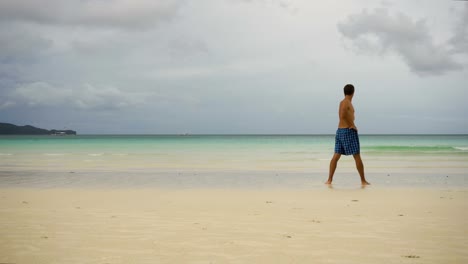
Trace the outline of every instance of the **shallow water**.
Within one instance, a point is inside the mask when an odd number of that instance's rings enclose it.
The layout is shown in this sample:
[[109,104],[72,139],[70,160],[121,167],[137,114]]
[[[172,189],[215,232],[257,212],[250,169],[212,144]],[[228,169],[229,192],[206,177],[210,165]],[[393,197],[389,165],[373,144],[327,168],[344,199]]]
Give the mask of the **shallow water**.
[[[0,186],[78,186],[180,186],[269,187],[273,186],[308,187],[320,186],[328,173],[329,160],[333,154],[335,135],[133,135],[83,135],[79,136],[0,136]],[[468,164],[468,135],[360,135],[361,151],[368,179],[381,185],[408,185],[427,186],[440,185],[467,186]],[[336,184],[358,183],[353,158],[342,156],[335,177]]]

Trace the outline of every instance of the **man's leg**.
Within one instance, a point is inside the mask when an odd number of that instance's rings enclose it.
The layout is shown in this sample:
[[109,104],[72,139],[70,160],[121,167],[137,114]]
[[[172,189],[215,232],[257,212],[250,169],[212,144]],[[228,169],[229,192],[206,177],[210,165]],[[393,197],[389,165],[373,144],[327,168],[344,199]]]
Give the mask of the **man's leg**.
[[360,154],[357,154],[353,155],[354,159],[355,159],[356,167],[359,173],[361,180],[362,185],[371,185],[366,181],[364,173],[364,166],[362,160],[360,156]]
[[331,161],[330,160],[329,175],[328,181],[324,184],[331,184],[333,179],[333,176],[335,172],[337,165],[339,158],[340,160],[341,154],[337,153],[334,153],[334,155]]

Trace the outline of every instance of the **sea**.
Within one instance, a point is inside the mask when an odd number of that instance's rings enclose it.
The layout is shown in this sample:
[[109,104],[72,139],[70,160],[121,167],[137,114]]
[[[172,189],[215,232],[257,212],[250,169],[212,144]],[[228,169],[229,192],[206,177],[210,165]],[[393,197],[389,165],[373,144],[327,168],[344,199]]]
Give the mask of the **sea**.
[[[327,180],[329,163],[334,151],[335,135],[88,135],[66,136],[43,135],[39,136],[0,136],[0,187],[16,187],[61,188],[65,187],[102,188],[288,188],[325,188],[323,183]],[[365,166],[366,176],[373,188],[397,187],[448,188],[468,188],[468,135],[360,135],[361,155]],[[339,188],[357,188],[361,185],[352,156],[341,156],[332,186]]]

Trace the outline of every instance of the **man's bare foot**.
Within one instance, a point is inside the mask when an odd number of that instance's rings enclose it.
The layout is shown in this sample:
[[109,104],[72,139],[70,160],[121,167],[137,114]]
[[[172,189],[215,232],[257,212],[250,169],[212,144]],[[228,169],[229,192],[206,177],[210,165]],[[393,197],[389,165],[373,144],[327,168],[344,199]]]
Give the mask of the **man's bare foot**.
[[363,186],[370,185],[372,185],[370,183],[366,181],[362,181],[361,183]]
[[328,180],[329,181],[325,182],[325,184],[330,185],[332,184],[332,181]]

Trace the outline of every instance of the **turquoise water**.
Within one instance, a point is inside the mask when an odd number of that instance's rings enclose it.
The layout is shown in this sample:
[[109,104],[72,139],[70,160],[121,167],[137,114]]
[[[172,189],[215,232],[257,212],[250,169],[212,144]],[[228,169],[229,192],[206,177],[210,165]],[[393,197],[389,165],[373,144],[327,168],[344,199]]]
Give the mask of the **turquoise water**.
[[[220,147],[250,147],[254,148],[261,147],[297,147],[306,146],[316,150],[333,149],[334,135],[182,135],[83,135],[79,136],[0,136],[0,148],[3,152],[7,150],[17,150],[32,151],[36,148],[47,148],[57,150],[65,150],[69,152],[79,151],[85,148],[94,149],[99,149],[103,147],[113,149],[128,149],[144,151],[150,147],[163,148],[167,150],[181,148],[197,148],[201,150]],[[468,151],[468,135],[360,135],[362,150],[403,151],[411,150],[415,152],[422,151],[441,151],[464,152]]]
[[[85,175],[90,179],[106,176],[111,181],[126,174],[127,185],[144,177],[147,183],[152,181],[147,176],[153,177],[164,175],[170,181],[180,175],[192,175],[192,181],[210,174],[214,181],[221,175],[249,175],[268,180],[270,176],[285,175],[284,181],[294,178],[315,177],[321,180],[328,171],[329,160],[333,154],[335,135],[100,135],[81,135],[77,136],[0,136],[0,184],[7,185],[20,179],[23,183],[31,182],[40,177],[43,182],[57,182],[64,174],[68,180]],[[468,135],[360,135],[361,151],[368,175],[438,175],[446,177],[450,175],[460,176],[461,184],[466,184],[466,177],[468,170]],[[350,157],[342,157],[336,174],[355,174],[354,160]]]

